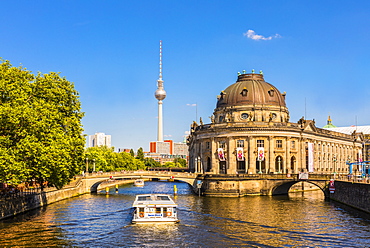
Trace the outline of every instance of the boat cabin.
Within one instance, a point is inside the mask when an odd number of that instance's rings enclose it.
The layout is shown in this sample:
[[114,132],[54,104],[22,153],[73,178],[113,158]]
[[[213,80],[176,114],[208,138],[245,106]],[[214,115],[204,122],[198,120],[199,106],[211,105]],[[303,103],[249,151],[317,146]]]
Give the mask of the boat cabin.
[[173,201],[169,195],[161,194],[140,194],[142,195],[137,195],[133,205],[134,210],[132,222],[135,223],[163,223],[178,222],[177,213],[176,209],[178,205]]

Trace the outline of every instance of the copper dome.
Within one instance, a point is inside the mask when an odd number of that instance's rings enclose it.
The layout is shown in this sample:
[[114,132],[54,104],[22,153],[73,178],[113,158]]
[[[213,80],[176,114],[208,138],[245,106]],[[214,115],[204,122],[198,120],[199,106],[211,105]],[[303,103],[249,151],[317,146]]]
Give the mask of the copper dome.
[[286,107],[285,98],[285,93],[281,94],[279,90],[274,86],[266,82],[265,81],[262,74],[240,74],[237,81],[233,84],[228,87],[220,93],[217,104],[217,108],[221,108],[233,106],[258,105],[264,105]]

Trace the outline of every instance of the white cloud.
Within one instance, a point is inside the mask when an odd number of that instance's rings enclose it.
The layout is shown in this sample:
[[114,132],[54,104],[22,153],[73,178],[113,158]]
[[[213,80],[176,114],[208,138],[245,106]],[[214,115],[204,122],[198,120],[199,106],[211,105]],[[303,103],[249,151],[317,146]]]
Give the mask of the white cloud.
[[167,138],[172,137],[172,135],[165,135],[163,136]]
[[278,34],[276,34],[273,36],[265,37],[261,35],[256,34],[254,30],[248,30],[247,32],[242,35],[246,36],[248,38],[255,40],[270,40],[274,38],[280,38],[282,37]]
[[185,131],[184,134],[184,136],[186,136],[190,134],[190,131]]
[[188,106],[192,106],[193,107],[197,105],[198,104],[185,104]]

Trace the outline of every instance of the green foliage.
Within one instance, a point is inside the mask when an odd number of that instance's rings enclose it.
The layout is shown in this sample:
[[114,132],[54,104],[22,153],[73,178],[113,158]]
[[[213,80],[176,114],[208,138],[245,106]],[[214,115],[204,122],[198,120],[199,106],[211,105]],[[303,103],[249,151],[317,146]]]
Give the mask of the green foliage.
[[14,184],[35,181],[41,184],[46,182],[59,188],[69,182],[71,178],[79,172],[81,167],[85,141],[82,132],[81,120],[83,116],[79,100],[78,93],[74,88],[74,84],[61,77],[58,73],[40,74],[35,75],[21,67],[14,67],[7,61],[1,60],[0,69],[0,180]]
[[124,152],[118,153],[114,152],[114,148],[109,148],[105,146],[98,147],[93,147],[87,148],[85,152],[85,156],[87,157],[89,162],[88,166],[89,168],[89,172],[93,172],[93,165],[92,161],[95,161],[95,171],[101,171],[105,172],[127,170],[141,170],[145,169],[145,165],[143,161],[136,159],[129,153]]
[[142,161],[144,161],[144,154],[143,149],[144,148],[140,147],[137,152],[136,160],[137,159],[138,159]]
[[145,166],[150,167],[160,167],[161,165],[160,163],[156,161],[152,158],[145,158],[144,161]]
[[131,156],[134,157],[135,157],[134,150],[132,148],[130,151]]
[[176,164],[173,162],[166,162],[164,165],[164,167],[168,168],[172,168],[176,167]]
[[180,158],[175,158],[173,162],[177,165],[174,167],[187,167],[187,163],[186,159]]

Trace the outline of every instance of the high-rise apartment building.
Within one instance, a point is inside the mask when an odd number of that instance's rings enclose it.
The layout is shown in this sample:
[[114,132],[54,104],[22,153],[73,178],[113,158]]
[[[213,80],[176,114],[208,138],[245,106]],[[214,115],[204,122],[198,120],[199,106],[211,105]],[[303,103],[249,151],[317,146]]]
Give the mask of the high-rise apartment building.
[[104,146],[111,147],[111,135],[107,135],[104,133],[96,133],[93,135],[89,135],[89,147],[95,147]]

